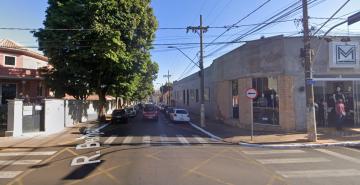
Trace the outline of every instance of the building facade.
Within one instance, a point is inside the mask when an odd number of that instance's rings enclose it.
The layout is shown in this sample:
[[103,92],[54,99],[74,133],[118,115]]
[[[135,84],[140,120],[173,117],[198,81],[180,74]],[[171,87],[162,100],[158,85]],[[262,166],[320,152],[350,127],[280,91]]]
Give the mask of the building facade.
[[4,39],[0,41],[0,94],[1,104],[6,104],[6,99],[22,98],[26,97],[30,99],[42,98],[47,95],[47,91],[43,79],[40,75],[39,68],[43,67],[48,65],[47,61],[48,61],[47,57],[27,49],[18,44],[10,40]]
[[[275,36],[251,41],[216,59],[205,71],[205,98],[206,116],[210,119],[217,119],[225,123],[241,127],[250,127],[251,120],[253,120],[255,129],[260,130],[302,131],[306,130],[306,110],[305,87],[304,68],[301,50],[303,46],[302,37],[291,37]],[[333,125],[335,121],[335,103],[339,98],[344,99],[347,113],[345,124],[352,126],[360,125],[360,80],[359,47],[360,37],[333,37],[325,39],[311,38],[311,45],[314,49],[313,64],[314,78],[306,82],[314,84],[316,116],[318,126]],[[196,73],[179,81],[174,82],[174,100],[177,106],[186,108],[193,112],[198,113],[200,109],[199,97],[199,75]],[[245,91],[250,88],[255,88],[259,96],[252,101],[246,97]]]

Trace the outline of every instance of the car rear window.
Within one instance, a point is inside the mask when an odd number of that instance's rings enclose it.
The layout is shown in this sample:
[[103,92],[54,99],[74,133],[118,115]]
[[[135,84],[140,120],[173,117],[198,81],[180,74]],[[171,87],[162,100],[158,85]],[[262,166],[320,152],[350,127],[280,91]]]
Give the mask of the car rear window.
[[144,109],[144,111],[148,112],[149,111],[155,111],[155,107],[153,106],[146,106]]
[[176,110],[176,113],[179,114],[188,114],[187,111],[183,110]]
[[112,114],[115,115],[124,115],[125,114],[125,110],[115,110],[115,112],[114,110]]

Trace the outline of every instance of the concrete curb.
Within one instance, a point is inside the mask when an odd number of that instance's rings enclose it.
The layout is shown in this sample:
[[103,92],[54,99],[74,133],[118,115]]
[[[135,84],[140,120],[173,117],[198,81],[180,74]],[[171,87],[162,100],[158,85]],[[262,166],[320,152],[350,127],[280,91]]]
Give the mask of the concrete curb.
[[347,142],[328,143],[302,143],[284,144],[255,144],[242,142],[238,143],[241,146],[251,147],[264,148],[278,149],[293,148],[317,148],[322,147],[341,146],[360,146],[360,141],[349,141]]
[[195,124],[194,124],[191,122],[189,122],[190,125],[200,131],[212,138],[214,139],[223,141],[223,139],[207,131],[202,128],[201,128]]
[[[300,143],[280,144],[254,144],[250,143],[242,142],[237,143],[238,145],[248,147],[264,148],[275,149],[295,148],[317,148],[322,147],[341,146],[360,146],[360,141],[344,141],[346,142],[326,143]],[[193,122],[189,122],[190,125],[200,131],[212,138],[217,140],[224,141],[224,139],[217,136],[192,123]]]

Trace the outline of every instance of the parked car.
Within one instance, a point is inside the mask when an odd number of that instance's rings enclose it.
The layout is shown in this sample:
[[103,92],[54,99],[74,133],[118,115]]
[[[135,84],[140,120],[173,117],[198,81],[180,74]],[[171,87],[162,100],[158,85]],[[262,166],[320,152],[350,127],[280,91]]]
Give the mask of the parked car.
[[129,107],[125,109],[128,116],[128,117],[132,118],[136,117],[137,113],[136,109],[133,107]]
[[111,123],[128,123],[128,116],[125,110],[123,109],[117,109],[112,112]]
[[184,109],[173,109],[173,113],[170,114],[170,118],[172,121],[179,122],[189,122],[190,120],[189,113]]
[[170,108],[169,109],[167,115],[169,119],[170,119],[173,114],[174,114],[174,110],[176,110],[172,107]]
[[156,107],[152,104],[145,104],[142,114],[143,115],[143,119],[159,120],[158,119],[158,111]]
[[173,109],[173,107],[167,106],[165,110],[165,114],[168,116],[169,116],[169,112]]

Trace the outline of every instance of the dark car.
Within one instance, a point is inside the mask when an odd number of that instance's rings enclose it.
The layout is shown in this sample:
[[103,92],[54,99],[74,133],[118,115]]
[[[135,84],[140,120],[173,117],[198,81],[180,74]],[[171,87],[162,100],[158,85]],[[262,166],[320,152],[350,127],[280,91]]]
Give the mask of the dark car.
[[113,111],[112,114],[111,123],[128,123],[128,116],[125,110],[123,109],[117,109]]
[[146,104],[144,107],[142,114],[143,115],[143,119],[158,120],[158,109],[152,104]]

